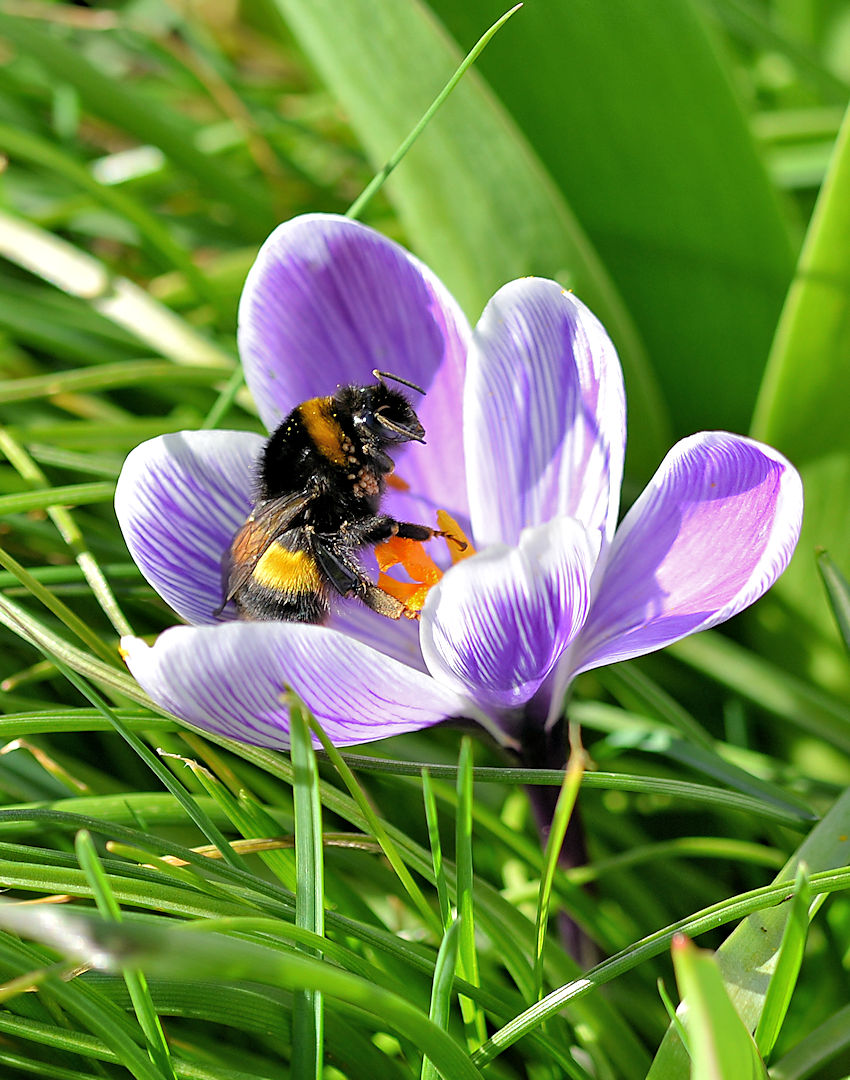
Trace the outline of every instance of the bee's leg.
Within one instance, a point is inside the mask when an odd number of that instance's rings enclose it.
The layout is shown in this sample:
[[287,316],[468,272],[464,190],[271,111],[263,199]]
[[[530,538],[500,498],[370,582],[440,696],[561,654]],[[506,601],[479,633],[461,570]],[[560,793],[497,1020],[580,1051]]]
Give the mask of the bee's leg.
[[422,542],[435,538],[444,538],[454,543],[461,551],[467,548],[466,542],[447,532],[433,529],[427,526],[409,522],[400,522],[386,515],[377,515],[351,529],[356,535],[358,544],[365,546],[377,544],[396,536],[400,538]]
[[386,617],[396,620],[404,616],[411,618],[419,618],[419,613],[407,608],[405,604],[378,587],[364,574],[360,568],[349,563],[327,544],[316,543],[314,549],[314,557],[333,588],[342,596],[355,596],[374,611]]
[[422,525],[406,522],[395,522],[397,527],[394,535],[401,538],[419,541],[424,541],[436,538],[443,538],[455,544],[461,552],[468,547],[466,541],[459,539],[449,532],[438,530]]
[[314,538],[313,554],[321,570],[335,590],[342,596],[347,596],[358,591],[362,575],[358,568],[351,565],[327,544],[318,542],[318,538]]
[[419,619],[420,613],[409,608],[402,602],[364,578],[362,591],[357,593],[360,600],[367,606],[379,614],[392,619],[397,620],[402,616],[412,619]]

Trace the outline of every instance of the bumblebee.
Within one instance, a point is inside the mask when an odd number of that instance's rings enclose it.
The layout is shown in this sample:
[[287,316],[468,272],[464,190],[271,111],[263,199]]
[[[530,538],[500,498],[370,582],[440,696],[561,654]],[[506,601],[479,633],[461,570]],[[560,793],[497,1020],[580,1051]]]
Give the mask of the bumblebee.
[[381,499],[394,463],[388,451],[404,442],[424,442],[425,431],[406,397],[382,381],[388,377],[424,394],[419,386],[375,370],[376,385],[340,387],[334,395],[310,399],[297,406],[273,433],[259,457],[254,510],[235,536],[223,564],[224,600],[219,611],[232,601],[242,619],[321,623],[326,619],[334,596],[356,597],[374,611],[390,618],[419,617],[399,600],[379,588],[364,574],[357,552],[395,536],[420,541],[447,535],[426,526],[397,520],[380,512]]

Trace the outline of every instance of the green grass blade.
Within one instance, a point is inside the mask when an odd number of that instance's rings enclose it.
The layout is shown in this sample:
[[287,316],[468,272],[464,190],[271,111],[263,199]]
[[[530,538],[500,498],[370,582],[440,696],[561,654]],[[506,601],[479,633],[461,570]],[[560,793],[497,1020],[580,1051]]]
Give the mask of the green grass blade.
[[726,992],[720,972],[712,955],[681,936],[677,936],[672,943],[673,960],[681,996],[688,1004],[687,1030],[692,1061],[691,1080],[766,1080],[767,1073],[750,1034],[743,1024]]
[[805,864],[798,864],[792,898],[774,972],[770,982],[754,1037],[759,1051],[763,1058],[767,1059],[774,1048],[787,1013],[803,959],[810,918],[809,906],[810,896]]
[[[35,937],[56,948],[107,969],[116,970],[127,964],[143,966],[149,974],[177,977],[256,980],[293,991],[309,989],[354,1004],[414,1043],[430,1057],[439,1071],[453,1080],[481,1080],[481,1074],[458,1044],[408,1001],[373,984],[313,958],[289,953],[282,955],[260,945],[217,934],[199,937],[178,927],[135,926],[127,922],[116,928],[83,914],[5,904],[0,907],[0,924],[19,933]],[[148,1067],[144,1080],[152,1075]]]
[[[324,935],[324,872],[321,804],[318,786],[318,772],[304,708],[290,696],[291,753],[294,772],[293,798],[294,802],[297,888],[296,893],[296,924],[320,937]],[[293,1029],[292,1064],[293,1074],[299,1078],[321,1080],[323,1069],[323,1035],[324,1013],[321,993],[307,988],[296,995],[293,1006]]]
[[392,172],[408,152],[458,84],[465,73],[474,63],[492,38],[507,21],[523,4],[517,4],[504,14],[481,36],[421,118],[388,161],[348,210],[346,216],[353,218],[358,218],[372,197],[378,192]]
[[818,553],[817,560],[817,566],[826,590],[834,618],[846,648],[850,652],[850,584],[838,568],[827,551]]
[[166,788],[182,805],[190,818],[219,850],[225,860],[235,866],[242,866],[242,861],[232,850],[213,821],[203,812],[196,802],[150,749],[123,722],[114,711],[109,708],[101,696],[49,648],[37,643],[37,646],[56,667],[111,724]]
[[[89,549],[72,513],[65,505],[52,505],[47,507],[48,514],[73,555],[97,601],[119,635],[130,633],[131,629],[97,561]],[[33,488],[48,484],[46,476],[27,451],[8,429],[0,428],[0,449],[25,481]]]
[[571,743],[571,752],[553,815],[544,851],[544,865],[539,884],[536,919],[534,975],[538,1001],[542,995],[544,948],[554,879],[567,828],[576,803],[585,766],[583,749]]
[[[708,631],[672,644],[669,648],[669,654],[734,691],[746,701],[751,701],[772,714],[846,752],[850,752],[850,708],[844,700],[827,692],[822,686],[814,685],[796,676],[780,663],[775,663],[714,631]],[[843,653],[840,662],[845,663]]]
[[664,756],[736,790],[764,801],[804,819],[812,816],[812,810],[806,801],[788,793],[787,788],[754,775],[751,771],[728,760],[729,748],[719,740],[709,749],[681,738],[671,729],[640,716],[603,704],[588,702],[574,702],[571,706],[570,718],[585,727],[610,733],[602,745],[596,743],[594,755],[600,765],[604,763],[603,754],[634,750]]
[[342,756],[330,741],[315,718],[310,716],[309,722],[312,732],[319,740],[325,753],[336,769],[362,814],[366,828],[377,841],[426,925],[437,938],[442,937],[442,927],[419,886],[413,878],[404,860],[383,824]]
[[0,381],[0,400],[5,404],[67,393],[119,388],[138,385],[151,385],[167,378],[169,385],[192,384],[207,386],[221,380],[223,371],[220,366],[179,367],[162,361],[141,360],[114,363],[72,370],[67,370],[26,378]]
[[130,82],[113,78],[89,61],[83,50],[73,47],[39,25],[37,20],[0,13],[0,34],[43,66],[52,78],[74,87],[88,110],[139,140],[159,147],[174,164],[212,197],[220,200],[231,212],[246,236],[255,239],[263,238],[276,224],[267,195],[251,183],[228,170],[213,158],[197,149],[197,129],[187,120],[174,111],[161,109],[147,96],[136,90]]
[[[151,1061],[147,1053],[136,1044],[138,1029],[120,1009],[95,990],[76,979],[66,982],[56,974],[47,973],[40,983],[40,992],[78,1023],[86,1028],[111,1050],[116,1061],[122,1065],[135,1080],[163,1080],[162,1074]],[[44,954],[11,939],[7,934],[0,937],[0,959],[5,969],[22,974],[44,966]],[[16,905],[7,905],[6,910],[11,912]],[[27,908],[16,907],[19,912]],[[115,924],[102,924],[114,928]],[[68,1027],[65,1019],[63,1026]]]
[[97,481],[88,483],[60,486],[52,488],[4,495],[0,495],[0,515],[24,513],[34,510],[41,510],[57,506],[76,506],[108,501],[114,498],[115,484],[111,482]]
[[[233,358],[203,337],[184,320],[154,299],[140,287],[126,278],[113,274],[103,263],[57,236],[5,211],[0,211],[0,255],[35,274],[73,296],[81,297],[97,311],[133,334],[135,338],[177,363],[221,366],[224,374],[233,369]],[[0,30],[7,17],[0,13]]]
[[804,1080],[824,1074],[830,1063],[850,1046],[850,1004],[837,1010],[808,1034],[802,1038],[779,1059],[771,1065],[770,1073],[772,1080]]
[[23,639],[50,657],[59,656],[77,673],[115,691],[125,698],[147,707],[154,707],[153,703],[130,676],[70,644],[20,606],[6,596],[0,595],[0,622],[12,630]]
[[[760,911],[757,917],[744,920],[719,948],[717,955],[727,988],[734,989],[735,1006],[748,1028],[755,1029],[763,1008],[767,985],[766,976],[773,972],[786,925],[786,908],[784,904]],[[846,837],[850,831],[850,789],[839,797],[824,818],[818,823],[777,876],[773,888],[785,889],[777,900],[784,901],[794,892],[790,885],[795,879],[798,866],[804,862],[811,871],[810,888],[816,895],[820,890],[811,880],[818,881],[821,872],[846,865]],[[687,1075],[687,1062],[677,1037],[668,1031],[655,1059],[647,1080],[683,1080]]]
[[215,295],[208,281],[198,269],[187,250],[175,241],[170,233],[152,213],[148,212],[142,204],[115,187],[101,184],[86,167],[78,163],[73,157],[34,134],[0,123],[0,146],[13,158],[18,157],[40,164],[56,172],[92,195],[101,203],[129,221],[136,227],[141,238],[167,267],[174,267],[181,271],[199,299],[214,301]]
[[244,371],[240,365],[234,371],[223,388],[201,425],[202,430],[214,429],[219,426],[233,404],[244,383]]
[[422,786],[429,840],[432,855],[434,875],[437,889],[440,914],[444,929],[447,931],[452,924],[448,889],[443,862],[437,806],[428,768],[422,768]]
[[[280,826],[265,810],[241,790],[238,800],[219,779],[203,766],[192,760],[186,760],[185,764],[191,769],[193,774],[226,815],[235,828],[246,838],[274,837],[280,833]],[[282,884],[294,894],[298,891],[293,854],[282,850],[271,850],[260,855],[262,859]],[[193,736],[183,736],[188,740],[195,741]]]
[[604,686],[624,708],[656,717],[677,730],[688,740],[709,748],[713,747],[713,741],[703,727],[676,701],[660,686],[633,664],[616,664],[603,669],[598,673]]
[[[472,1056],[475,1064],[484,1065],[554,1016],[567,1005],[574,1005],[608,982],[637,967],[649,957],[658,955],[668,949],[674,936],[679,933],[693,937],[731,922],[740,920],[759,913],[753,924],[759,927],[775,908],[788,898],[788,882],[782,881],[728,899],[697,912],[643,938],[576,978],[567,982],[521,1013],[495,1032]],[[646,1080],[687,1080],[688,1063],[677,1036],[675,1040],[675,1056],[671,1059],[667,1036]],[[844,868],[812,875],[811,884],[813,891],[824,893],[850,889],[850,870]],[[764,991],[764,975],[759,972],[758,981]],[[727,986],[734,985],[734,980],[726,977]],[[723,965],[724,955],[718,952],[718,958]],[[755,950],[759,955],[763,961],[763,949]]]
[[[151,1060],[166,1080],[176,1080],[173,1063],[160,1021],[152,1002],[146,979],[142,972],[127,968],[123,974],[138,1021],[145,1035]],[[75,839],[75,849],[80,866],[85,873],[91,887],[98,910],[104,919],[117,923],[122,922],[122,913],[115,899],[90,834],[82,830]]]
[[[447,929],[440,946],[434,971],[429,1018],[442,1029],[447,1029],[449,1020],[460,929],[459,923],[455,921]],[[419,1080],[438,1080],[438,1074],[432,1062],[424,1057]]]
[[[804,803],[791,799],[767,800],[694,782],[644,775],[638,775],[597,770],[583,774],[582,785],[588,788],[662,794],[671,798],[691,801],[695,804],[739,812],[796,826],[813,819],[814,814]],[[474,782],[480,782],[561,786],[563,782],[563,770],[482,767],[473,770]],[[358,770],[367,771],[397,773],[401,775],[416,775],[422,768],[421,764],[384,761],[348,754],[345,760],[356,763]],[[457,767],[433,763],[426,766],[434,777],[457,779]]]
[[98,635],[94,633],[86,623],[43,585],[34,578],[13,558],[0,547],[0,564],[8,571],[39,601],[68,627],[81,641],[107,664],[120,667],[120,662],[115,649],[106,645]]
[[[30,735],[60,732],[83,732],[112,730],[112,725],[99,713],[93,710],[68,708],[30,713],[11,713],[0,717],[0,739],[16,734],[25,737]],[[134,730],[166,733],[179,730],[178,721],[116,708],[116,713],[128,727]]]
[[676,1031],[683,1045],[688,1052],[690,1058],[690,1050],[687,1036],[687,1032],[683,1023],[677,1014],[676,1008],[665,987],[663,980],[659,978],[657,983],[657,987],[670,1023]]
[[[475,911],[472,838],[473,833],[472,820],[473,784],[472,780],[473,746],[471,739],[465,736],[461,743],[458,765],[457,780],[456,849],[455,853],[457,909],[460,926],[458,950],[458,965],[460,973],[466,981],[475,985],[479,985],[479,975],[477,951],[475,939]],[[485,1017],[470,999],[460,996],[460,1003],[470,1042],[480,1046],[486,1036]]]

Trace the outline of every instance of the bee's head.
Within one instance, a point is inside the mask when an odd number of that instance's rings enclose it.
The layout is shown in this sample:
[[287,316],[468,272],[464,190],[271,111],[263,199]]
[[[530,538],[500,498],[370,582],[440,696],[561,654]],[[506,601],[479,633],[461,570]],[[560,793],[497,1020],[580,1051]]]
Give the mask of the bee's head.
[[[378,383],[372,386],[346,388],[338,393],[349,395],[350,413],[355,426],[385,446],[411,441],[424,442],[425,431],[410,403],[402,393],[389,387],[382,381],[382,377],[395,378],[380,372],[374,372],[379,379]],[[421,392],[420,388],[411,383],[404,383]]]

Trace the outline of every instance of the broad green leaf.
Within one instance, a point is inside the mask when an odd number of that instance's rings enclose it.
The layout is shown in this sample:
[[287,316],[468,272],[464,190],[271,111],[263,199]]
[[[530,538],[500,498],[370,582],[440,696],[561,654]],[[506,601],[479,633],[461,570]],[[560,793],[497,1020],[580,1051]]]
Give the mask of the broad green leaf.
[[[827,634],[831,642],[838,641],[833,621],[828,612],[813,553],[816,547],[826,548],[844,574],[850,572],[850,426],[847,421],[850,392],[850,212],[850,114],[848,110],[835,150],[833,160],[815,209],[793,281],[778,326],[753,422],[753,434],[783,450],[802,471],[806,501],[803,531],[794,560],[776,587],[779,596],[790,606],[797,621],[804,620],[795,635],[804,654],[812,651],[811,636]],[[789,634],[796,629],[789,619]]]
[[[482,55],[478,66],[527,139],[603,261],[642,336],[680,436],[705,427],[746,431],[794,259],[779,205],[733,90],[733,75],[690,0],[613,0],[534,0],[521,10]],[[432,0],[432,5],[458,40],[469,41],[498,13],[502,0]],[[632,424],[631,439],[643,437]]]
[[681,936],[673,940],[672,953],[681,997],[687,1004],[687,1031],[691,1056],[691,1080],[753,1080],[767,1076],[750,1034],[744,1026],[726,992],[719,969],[713,956]]
[[[614,338],[622,356],[630,398],[633,461],[645,472],[653,468],[665,448],[667,421],[639,336],[607,273],[567,203],[518,128],[474,70],[467,75],[387,183],[386,189],[417,252],[437,271],[474,321],[493,292],[510,279],[532,274],[559,278],[595,310]],[[376,168],[382,166],[413,127],[461,61],[462,53],[421,1],[377,5],[370,0],[266,0],[280,14],[343,107]],[[503,11],[497,9],[490,18],[482,15],[465,39],[468,48]],[[526,15],[523,9],[496,36],[511,39],[515,24]]]

